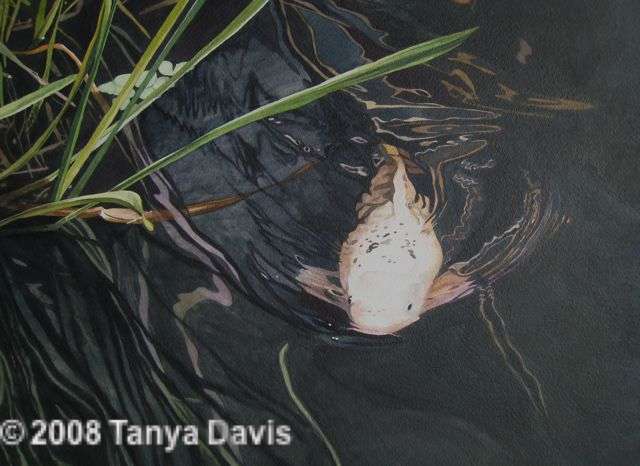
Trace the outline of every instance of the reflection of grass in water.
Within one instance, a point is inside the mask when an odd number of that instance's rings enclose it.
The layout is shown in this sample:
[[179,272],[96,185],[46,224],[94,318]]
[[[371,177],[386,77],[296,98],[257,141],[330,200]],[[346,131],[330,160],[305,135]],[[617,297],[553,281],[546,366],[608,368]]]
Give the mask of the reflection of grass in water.
[[[191,411],[180,398],[176,397],[164,383],[153,373],[155,382],[164,394],[174,413],[180,421],[176,425],[198,425],[198,420]],[[212,462],[211,464],[221,465],[218,460],[212,453],[210,448],[203,440],[198,443],[198,448],[202,455],[202,458]],[[228,450],[226,446],[221,445],[216,448],[224,460],[231,466],[239,466],[233,455]]]
[[300,412],[308,421],[316,433],[323,441],[330,453],[335,465],[340,466],[342,465],[335,449],[311,414],[297,395],[294,390],[290,375],[286,365],[286,355],[289,345],[287,342],[281,349],[279,353],[279,363],[285,385],[292,400]]
[[[214,409],[216,418],[229,419],[224,407],[206,393],[207,383],[179,372],[184,370],[161,345],[155,348],[157,359],[149,350],[150,337],[135,318],[134,312],[109,291],[104,291],[114,299],[103,307],[101,298],[93,302],[94,292],[84,296],[80,294],[85,285],[93,285],[99,290],[108,289],[106,276],[93,262],[90,268],[95,275],[54,273],[60,292],[68,297],[55,296],[56,308],[32,306],[12,278],[19,275],[10,269],[6,254],[0,254],[0,301],[5,312],[0,340],[0,419],[19,419],[27,425],[34,419],[97,419],[102,425],[102,441],[93,449],[106,454],[104,464],[158,464],[159,455],[150,449],[115,444],[106,423],[108,419],[126,419],[137,425],[205,426]],[[48,447],[33,448],[27,441],[16,447],[0,445],[0,455],[10,459],[1,464],[56,464],[57,449]],[[210,446],[202,440],[197,447],[189,448],[188,455],[195,460],[179,464],[196,464],[237,465],[238,461],[225,445]],[[84,453],[84,447],[80,445],[63,454],[68,459],[77,450],[80,458]],[[55,270],[68,270],[69,263],[61,263]],[[45,280],[44,291],[51,293],[52,288]],[[52,256],[59,256],[59,248],[53,247]],[[76,262],[83,259],[80,254],[73,258]],[[182,459],[188,452],[177,451]],[[40,281],[36,274],[31,274],[34,281]],[[73,255],[68,253],[64,255],[68,259]]]
[[[487,289],[481,289],[479,296],[479,312],[486,326],[488,332],[492,340],[502,357],[507,367],[514,377],[523,388],[537,413],[543,416],[548,416],[547,408],[540,382],[533,372],[528,367],[524,357],[513,343],[507,330],[505,322],[495,305],[495,301],[494,292],[492,286]],[[490,302],[490,314],[486,309],[486,301]]]

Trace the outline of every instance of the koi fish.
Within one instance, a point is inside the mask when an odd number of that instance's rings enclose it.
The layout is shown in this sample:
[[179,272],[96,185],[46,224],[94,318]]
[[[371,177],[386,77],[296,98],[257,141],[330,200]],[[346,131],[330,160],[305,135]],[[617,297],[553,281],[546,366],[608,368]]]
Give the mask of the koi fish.
[[358,224],[342,244],[339,262],[339,277],[348,301],[348,313],[354,328],[365,333],[382,334],[394,332],[416,321],[442,264],[443,255],[440,243],[433,229],[429,198],[417,193],[407,174],[407,164],[397,148],[383,144],[382,151],[387,158],[372,180],[369,192],[364,194],[356,206]]
[[530,255],[539,241],[558,225],[558,216],[549,205],[544,207],[540,188],[534,186],[525,194],[523,215],[514,224],[485,244],[477,254],[467,260],[454,263],[443,270],[443,252],[434,224],[430,199],[418,193],[408,175],[416,167],[407,154],[393,146],[382,144],[381,151],[385,158],[371,182],[368,192],[364,193],[356,205],[357,224],[341,245],[337,271],[302,264],[295,278],[306,293],[345,310],[350,319],[352,329],[362,333],[377,335],[393,334],[417,321],[424,314],[436,308],[467,296],[482,287],[490,285],[513,270],[519,262]]

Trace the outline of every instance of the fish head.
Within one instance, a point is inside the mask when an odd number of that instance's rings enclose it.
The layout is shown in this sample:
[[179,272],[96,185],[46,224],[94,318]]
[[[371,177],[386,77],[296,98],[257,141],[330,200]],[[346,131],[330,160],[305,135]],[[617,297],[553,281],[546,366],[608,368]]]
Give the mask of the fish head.
[[390,334],[396,332],[418,320],[424,309],[431,285],[436,277],[438,271],[436,267],[431,270],[425,268],[418,270],[411,267],[406,267],[404,272],[392,266],[390,269],[368,271],[361,274],[351,274],[348,284],[349,315],[353,328],[359,332],[371,334]]

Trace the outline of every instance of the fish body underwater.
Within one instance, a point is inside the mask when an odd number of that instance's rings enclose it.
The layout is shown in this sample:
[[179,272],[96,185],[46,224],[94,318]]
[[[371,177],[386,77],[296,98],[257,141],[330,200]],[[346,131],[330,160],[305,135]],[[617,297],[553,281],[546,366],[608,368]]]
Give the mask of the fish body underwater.
[[360,333],[375,335],[394,334],[410,325],[427,313],[472,294],[477,290],[491,285],[514,270],[519,263],[531,256],[540,240],[556,228],[561,218],[553,212],[551,202],[544,202],[535,185],[524,195],[522,217],[485,243],[477,253],[465,259],[443,266],[443,249],[434,228],[435,208],[426,196],[418,194],[407,173],[417,168],[410,156],[394,146],[381,144],[381,152],[385,156],[370,184],[369,190],[363,194],[355,207],[357,222],[340,247],[338,270],[329,270],[299,261],[300,267],[296,272],[296,280],[307,294],[341,309],[349,316],[349,328]]
[[387,158],[371,181],[369,192],[363,194],[356,207],[358,224],[343,243],[340,251],[339,272],[340,283],[348,298],[348,312],[353,328],[363,333],[374,334],[388,334],[399,330],[418,320],[424,309],[430,289],[442,266],[443,256],[442,248],[433,228],[429,199],[417,192],[407,173],[406,157],[395,147],[382,144],[382,151]]

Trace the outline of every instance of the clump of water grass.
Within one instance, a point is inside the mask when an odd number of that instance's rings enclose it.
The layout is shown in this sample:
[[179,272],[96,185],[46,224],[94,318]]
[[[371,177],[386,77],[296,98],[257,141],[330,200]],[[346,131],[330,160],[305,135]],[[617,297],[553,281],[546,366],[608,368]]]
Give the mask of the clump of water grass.
[[[40,132],[32,131],[22,151],[4,154],[0,171],[0,181],[11,187],[0,194],[0,202],[6,213],[0,220],[0,229],[7,233],[7,227],[34,217],[59,217],[38,227],[52,230],[89,211],[106,221],[140,223],[151,230],[153,214],[145,211],[141,198],[133,189],[138,182],[223,135],[262,119],[299,108],[336,91],[410,67],[424,63],[447,53],[462,43],[474,30],[468,30],[418,44],[331,78],[319,84],[253,110],[205,133],[185,146],[163,156],[103,192],[87,193],[87,187],[93,179],[101,177],[101,165],[120,133],[141,113],[202,61],[237,33],[268,4],[268,0],[253,0],[222,30],[185,62],[175,66],[166,60],[204,4],[204,0],[179,0],[174,2],[157,30],[151,34],[121,1],[103,0],[98,10],[95,30],[80,59],[76,57],[77,69],[75,73],[55,77],[52,71],[56,69],[53,51],[65,46],[56,40],[64,33],[62,26],[79,2],[59,0],[39,3],[37,10],[29,9],[26,1],[4,1],[0,19],[0,50],[2,73],[0,77],[0,123],[5,128],[21,127],[18,131],[22,136],[34,128],[32,123],[42,116],[43,109],[47,111]],[[149,41],[129,71],[106,83],[96,83],[106,46],[116,39],[114,20],[116,14],[124,15]],[[47,56],[43,70],[30,69],[19,57],[26,51],[12,48],[12,34],[16,27],[33,31],[32,50],[39,46]],[[6,92],[6,83],[9,78],[8,67],[30,76],[34,80],[35,90],[19,96]],[[63,151],[57,161],[46,160],[46,150],[53,143]],[[26,171],[32,174],[38,173],[34,180],[17,185],[13,182],[17,174]],[[103,112],[94,124],[86,116],[91,104],[96,104]],[[120,207],[109,216],[106,209],[114,204]],[[33,16],[23,15],[23,10],[33,11]],[[66,214],[59,219],[61,210]]]

